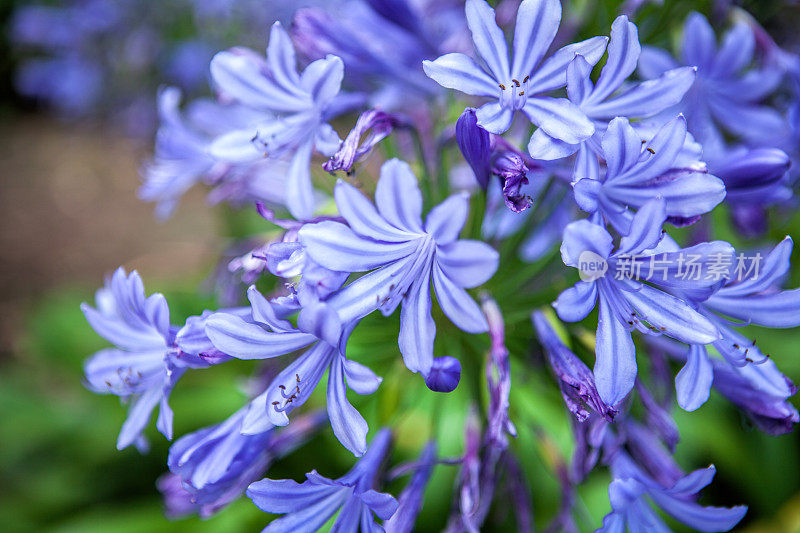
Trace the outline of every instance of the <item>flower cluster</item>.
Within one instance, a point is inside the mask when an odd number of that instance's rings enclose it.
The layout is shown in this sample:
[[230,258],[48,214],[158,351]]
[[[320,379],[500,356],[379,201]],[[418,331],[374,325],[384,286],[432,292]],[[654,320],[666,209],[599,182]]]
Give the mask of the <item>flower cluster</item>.
[[[797,96],[785,90],[800,60],[778,48],[751,19],[740,17],[718,47],[714,30],[700,13],[687,17],[680,59],[640,43],[637,25],[621,14],[604,35],[573,42],[559,0],[503,1],[497,12],[484,0],[352,1],[336,11],[313,7],[297,11],[290,32],[278,22],[271,27],[265,55],[242,47],[220,52],[209,62],[216,100],[194,100],[181,113],[179,89],[166,87],[159,94],[161,125],[140,194],[166,217],[189,187],[201,181],[213,186],[212,199],[255,204],[267,227],[258,247],[230,264],[246,281],[247,306],[209,310],[173,326],[163,295],[146,296],[138,274],[118,270],[84,312],[93,329],[117,347],[100,351],[85,366],[91,390],[114,394],[131,403],[117,446],[145,446],[143,432],[156,405],[160,433],[173,437],[168,397],[183,373],[231,361],[272,359],[250,400],[226,421],[179,438],[171,447],[168,473],[160,482],[170,513],[212,515],[242,493],[276,518],[264,531],[314,531],[331,522],[334,531],[412,531],[437,463],[459,465],[448,531],[479,531],[504,491],[511,494],[517,529],[532,528],[530,481],[520,463],[528,451],[514,442],[534,426],[513,398],[536,370],[520,346],[538,346],[571,415],[574,441],[572,464],[555,464],[563,501],[551,527],[574,531],[578,484],[599,464],[608,468],[610,509],[598,531],[668,530],[650,504],[700,532],[729,530],[743,518],[746,507],[701,507],[695,496],[714,478],[714,466],[686,474],[671,456],[681,435],[671,415],[674,403],[689,412],[701,408],[714,388],[770,435],[789,432],[800,417],[788,400],[797,390],[741,326],[800,327],[800,289],[783,289],[793,245],[789,236],[773,248],[742,249],[709,237],[725,222],[705,216],[726,201],[744,237],[762,234],[766,206],[790,201],[791,114]],[[465,441],[456,460],[437,456],[437,442],[428,442],[418,459],[387,471],[397,410],[457,389],[471,398],[457,407]],[[261,479],[270,464],[328,426],[339,443],[358,459],[351,471],[334,481],[311,470],[304,481]],[[397,500],[382,488],[404,472],[413,475]],[[440,412],[424,411],[433,427],[405,440],[436,439]],[[672,379],[673,363],[675,399],[663,383]],[[670,226],[692,228],[671,237]],[[277,219],[273,209],[293,218]]]

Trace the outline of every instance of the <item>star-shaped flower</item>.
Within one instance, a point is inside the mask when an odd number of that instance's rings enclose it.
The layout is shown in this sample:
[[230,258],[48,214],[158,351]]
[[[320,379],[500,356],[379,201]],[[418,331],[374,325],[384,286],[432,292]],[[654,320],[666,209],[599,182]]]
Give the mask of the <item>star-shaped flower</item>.
[[466,0],[466,16],[476,50],[486,65],[485,70],[468,56],[460,53],[451,53],[423,63],[426,74],[442,86],[469,94],[494,99],[477,110],[478,124],[491,133],[502,134],[510,127],[516,111],[521,111],[536,125],[550,136],[571,144],[576,144],[592,135],[594,127],[590,120],[573,104],[566,99],[541,96],[566,84],[566,67],[576,54],[584,56],[590,64],[596,63],[604,51],[607,37],[595,37],[563,47],[546,60],[542,60],[556,35],[561,17],[561,6],[559,0],[523,0],[517,14],[513,48],[513,61],[509,61],[509,52],[504,34],[495,21],[495,11],[483,0]]
[[467,217],[469,208],[468,196],[461,194],[454,195],[432,209],[423,225],[421,216],[422,196],[410,167],[399,160],[391,160],[383,165],[375,194],[376,206],[354,187],[342,181],[336,184],[335,197],[339,212],[348,224],[331,221],[305,225],[299,232],[300,240],[309,256],[320,265],[330,270],[344,272],[368,272],[329,297],[326,303],[336,309],[342,324],[351,323],[378,309],[388,316],[402,303],[399,346],[407,367],[426,376],[432,366],[435,325],[431,316],[430,284],[432,279],[437,298],[444,313],[460,328],[471,333],[485,332],[488,327],[483,313],[465,290],[479,285],[491,278],[498,266],[498,253],[487,244],[471,240],[457,240]]

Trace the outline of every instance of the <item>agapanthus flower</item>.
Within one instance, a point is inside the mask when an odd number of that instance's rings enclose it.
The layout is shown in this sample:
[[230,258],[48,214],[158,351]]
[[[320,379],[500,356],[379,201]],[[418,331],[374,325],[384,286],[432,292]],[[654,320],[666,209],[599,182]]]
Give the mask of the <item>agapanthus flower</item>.
[[339,10],[315,8],[299,9],[294,16],[291,31],[298,50],[313,61],[331,54],[341,57],[345,64],[348,74],[346,82],[349,87],[368,92],[371,105],[413,113],[407,106],[409,101],[423,103],[436,94],[437,87],[426,78],[421,68],[422,60],[434,58],[444,53],[463,49],[466,44],[463,9],[457,2],[393,0],[349,0]]
[[[617,18],[612,25],[608,47],[608,58],[595,85],[590,77],[593,64],[581,55],[576,55],[567,68],[567,90],[569,99],[595,124],[595,136],[581,143],[569,143],[554,138],[542,129],[537,130],[531,138],[528,148],[531,155],[537,159],[555,159],[568,156],[581,149],[598,150],[600,142],[598,134],[604,131],[608,122],[616,117],[625,117],[632,120],[650,117],[678,103],[693,84],[695,76],[693,67],[681,67],[665,72],[656,79],[636,84],[625,84],[626,79],[634,72],[641,52],[637,27],[624,15]],[[585,153],[581,157],[590,157]]]
[[695,471],[680,479],[671,486],[664,487],[649,476],[624,453],[619,451],[613,460],[612,465],[613,480],[609,487],[609,496],[613,511],[604,518],[603,525],[597,532],[608,533],[623,532],[626,527],[631,531],[648,530],[671,531],[646,501],[645,495],[667,514],[682,523],[698,531],[710,532],[729,531],[743,518],[747,510],[747,506],[739,506],[730,508],[704,507],[694,501],[697,493],[711,482],[716,472],[713,466]]
[[[265,360],[245,390],[250,399],[228,419],[185,435],[171,446],[167,474],[158,481],[169,515],[211,516],[245,492],[260,510],[276,514],[264,531],[413,531],[420,516],[436,465],[459,465],[445,530],[452,533],[492,528],[492,512],[513,508],[497,524],[533,530],[532,500],[519,449],[533,436],[562,499],[547,530],[578,531],[579,486],[597,465],[609,467],[611,509],[599,532],[669,531],[661,512],[698,531],[728,530],[739,523],[746,508],[701,507],[698,494],[713,478],[714,466],[686,474],[674,457],[681,434],[672,413],[676,403],[687,412],[700,408],[715,390],[767,434],[785,434],[800,420],[791,400],[797,389],[742,326],[800,327],[800,289],[783,290],[793,243],[788,237],[772,250],[742,254],[712,236],[719,219],[699,220],[727,198],[741,237],[767,230],[766,207],[789,201],[795,177],[788,164],[800,153],[800,57],[778,47],[758,24],[741,14],[720,47],[702,15],[688,17],[681,61],[639,44],[639,29],[624,15],[614,19],[609,36],[573,41],[590,30],[584,9],[563,12],[560,0],[317,0],[294,15],[291,36],[277,23],[271,27],[265,55],[240,47],[221,52],[210,61],[215,100],[193,100],[181,110],[179,89],[166,87],[158,95],[161,126],[140,194],[167,216],[190,186],[210,186],[209,201],[248,205],[276,228],[229,245],[215,279],[222,306],[171,326],[164,296],[146,296],[139,275],[119,270],[98,293],[96,308],[83,306],[90,325],[116,346],[96,353],[85,366],[88,386],[132,403],[117,445],[146,445],[142,435],[154,408],[160,406],[157,428],[171,439],[170,393],[184,373],[232,360]],[[205,53],[219,47],[206,40],[178,39],[165,50],[151,26],[124,17],[133,4],[106,11],[108,0],[91,0],[85,9],[64,9],[77,31],[61,26],[51,10],[34,11],[17,32],[65,65],[33,64],[29,90],[62,95],[65,106],[90,106],[109,73],[94,38],[117,31],[125,52],[115,69],[145,69],[157,54],[169,77],[194,86],[205,77]],[[359,459],[349,474],[330,480],[308,467],[305,481],[262,479],[268,467],[328,422],[340,444]],[[202,25],[214,21],[221,39],[245,13],[242,28],[262,24],[257,0],[192,0]],[[540,411],[552,398],[529,388],[543,383],[530,371],[550,368],[574,437],[571,464],[561,454],[563,436]],[[407,410],[398,422],[401,465],[384,473],[392,438],[389,428],[369,433],[388,405]],[[381,406],[350,396],[375,394],[383,379],[358,361],[385,359],[383,372],[420,373],[390,382]],[[563,291],[567,270],[552,263],[559,242],[562,262],[578,271],[579,282]],[[531,317],[543,365],[528,365]],[[323,381],[327,414],[305,412]],[[398,502],[380,487],[411,473]],[[344,142],[332,125],[338,116],[356,112]],[[679,245],[663,228],[693,225]],[[446,88],[466,94],[464,102],[446,99]],[[787,92],[772,96],[781,80],[790,82]],[[281,219],[272,211],[287,207],[292,220]],[[248,307],[236,306],[247,283]],[[312,184],[313,169],[330,188]],[[620,9],[638,9],[642,2],[628,1]],[[555,314],[541,308],[555,298]],[[503,260],[502,277],[489,283]],[[643,14],[641,27],[656,28]],[[637,66],[644,81],[630,79]],[[637,354],[634,340],[650,350]]]
[[273,521],[264,529],[264,533],[282,531],[313,532],[318,530],[339,511],[333,526],[334,531],[371,532],[380,531],[380,527],[374,521],[373,514],[383,520],[389,519],[397,511],[398,503],[390,494],[375,491],[382,461],[388,452],[391,441],[391,432],[384,428],[374,436],[368,450],[353,468],[341,478],[334,480],[322,476],[314,470],[306,474],[307,480],[300,484],[290,479],[277,480],[265,479],[251,484],[246,494],[260,510],[266,512],[286,515]]
[[601,138],[602,153],[606,162],[606,172],[601,175],[596,156],[584,152],[576,165],[574,191],[576,201],[581,208],[590,213],[598,213],[623,235],[631,231],[632,210],[641,208],[646,202],[658,197],[663,198],[667,216],[689,219],[710,211],[725,198],[725,186],[720,179],[707,173],[690,168],[676,168],[676,159],[683,147],[687,135],[685,119],[678,117],[663,126],[649,143],[643,140],[625,118],[614,118]]
[[681,65],[697,67],[697,80],[677,109],[686,115],[690,131],[704,146],[706,157],[711,159],[725,150],[724,131],[757,145],[768,139],[773,139],[788,131],[786,123],[777,111],[761,104],[763,100],[774,91],[783,78],[782,71],[771,66],[749,69],[754,60],[755,40],[752,28],[744,21],[738,21],[725,36],[719,48],[714,31],[704,16],[694,12],[685,21],[680,59],[676,60],[665,51],[651,47],[643,47],[637,71],[646,79],[653,79]]
[[375,193],[375,206],[356,188],[340,180],[335,187],[336,202],[340,214],[348,224],[328,221],[305,225],[299,232],[300,240],[309,256],[318,264],[330,270],[344,272],[369,272],[337,291],[326,302],[337,311],[341,324],[349,324],[379,308],[388,317],[401,303],[399,346],[407,367],[426,376],[432,366],[435,325],[431,316],[430,285],[432,281],[440,306],[449,319],[464,331],[475,333],[487,331],[486,321],[478,306],[464,289],[479,286],[490,278],[497,268],[498,253],[483,242],[457,239],[470,209],[468,199],[464,194],[454,195],[431,210],[422,226],[422,196],[413,173],[408,165],[398,160],[391,160],[383,165]]
[[539,340],[545,350],[549,364],[559,382],[559,386],[566,405],[579,422],[586,422],[592,414],[585,408],[587,407],[608,421],[612,421],[618,410],[603,401],[598,393],[594,378],[589,368],[561,341],[546,317],[541,311],[535,311],[532,316],[533,323]]
[[211,155],[220,160],[234,162],[254,162],[264,158],[273,159],[285,159],[289,161],[286,180],[286,204],[292,215],[299,219],[308,219],[313,215],[315,203],[310,171],[310,164],[314,149],[328,157],[337,151],[341,142],[335,130],[326,122],[332,118],[332,102],[339,92],[344,72],[341,59],[331,56],[313,62],[299,75],[296,69],[295,52],[288,35],[278,22],[272,27],[265,61],[250,50],[238,49],[218,53],[211,63],[211,73],[216,87],[223,95],[251,111],[250,121],[248,125],[221,135],[212,142],[208,150]]
[[[238,411],[224,422],[183,436],[171,446],[168,463],[171,473],[181,479],[181,488],[187,492],[199,515],[205,518],[212,515],[244,493],[248,485],[261,477],[273,461],[289,453],[302,444],[326,421],[323,413],[314,413],[300,417],[290,426],[282,430],[271,429],[255,434],[241,434],[242,424],[247,408]],[[185,514],[176,509],[173,502],[173,514]]]
[[800,413],[788,400],[797,393],[797,388],[792,381],[780,372],[775,364],[770,360],[757,364],[750,364],[743,367],[737,367],[725,361],[714,359],[710,361],[713,367],[713,386],[731,402],[743,410],[759,429],[771,435],[778,435],[790,432],[800,420]]
[[[647,334],[663,334],[691,344],[709,344],[721,338],[717,326],[685,300],[663,291],[637,278],[637,266],[657,264],[653,277],[642,274],[651,284],[670,290],[679,289],[707,295],[724,280],[725,270],[717,276],[708,273],[719,257],[731,259],[734,250],[729,244],[716,241],[669,253],[657,254],[653,251],[662,239],[662,225],[666,219],[665,202],[660,198],[647,203],[634,215],[630,234],[622,238],[616,251],[612,253],[614,240],[604,228],[586,220],[571,223],[565,230],[561,252],[564,263],[581,270],[586,280],[563,292],[554,305],[561,320],[572,322],[584,319],[599,301],[599,316],[595,350],[596,358],[594,373],[598,391],[604,402],[614,405],[625,397],[633,386],[636,374],[635,350],[630,331],[636,329]],[[679,254],[697,256],[694,260],[702,271],[700,276],[687,276]]]
[[258,200],[283,206],[285,200],[284,174],[288,165],[284,161],[266,160],[248,164],[236,164],[218,160],[208,153],[208,148],[215,137],[246,125],[250,116],[243,107],[235,105],[224,106],[208,100],[196,100],[189,105],[183,117],[179,108],[181,95],[179,89],[170,87],[162,90],[158,97],[159,114],[161,122],[156,138],[154,158],[141,170],[144,180],[138,194],[142,200],[156,202],[156,215],[163,219],[171,215],[181,197],[195,184],[203,182],[216,187],[209,197],[213,200],[231,200],[235,202]]
[[726,201],[730,205],[733,220],[739,230],[747,236],[753,236],[763,234],[767,226],[765,208],[769,206],[789,200],[792,196],[788,171],[791,165],[791,160],[785,152],[776,148],[758,148],[748,149],[741,146],[727,151],[722,155],[709,162],[709,171],[724,181],[726,189]]
[[[745,372],[749,379],[764,379],[764,388],[772,396],[784,399],[794,394],[793,387],[761,351],[757,344],[734,329],[738,325],[752,324],[775,328],[800,326],[800,289],[781,290],[780,285],[790,267],[790,258],[793,242],[788,236],[763,258],[759,254],[748,259],[743,253],[730,260],[731,278],[711,295],[699,298],[695,307],[715,325],[722,336],[712,345],[727,363],[736,367],[755,367]],[[714,375],[715,366],[704,346],[691,346],[688,352],[687,363],[676,377],[678,401],[682,408],[690,411],[699,408],[708,398]]]
[[580,142],[593,134],[594,126],[576,106],[566,99],[546,97],[541,95],[566,85],[566,67],[577,53],[583,55],[592,66],[600,59],[607,41],[606,37],[594,37],[578,43],[567,45],[542,62],[544,56],[554,39],[561,17],[561,6],[559,0],[523,0],[518,9],[513,47],[513,62],[509,63],[509,54],[505,36],[495,21],[495,11],[483,0],[466,0],[467,20],[476,49],[487,68],[482,68],[469,56],[459,53],[451,53],[423,63],[426,74],[442,86],[469,94],[494,99],[476,111],[478,124],[491,133],[502,134],[510,128],[516,111],[522,111],[532,122],[552,137],[571,144]]
[[288,414],[307,401],[327,370],[329,372],[327,402],[328,413],[334,433],[344,446],[356,455],[362,455],[366,450],[367,423],[346,397],[347,387],[360,394],[370,394],[376,391],[381,381],[370,369],[344,356],[342,336],[343,327],[334,310],[321,303],[304,307],[298,317],[298,328],[280,316],[280,308],[265,298],[254,286],[248,290],[254,321],[247,321],[233,314],[218,313],[208,318],[206,329],[208,336],[217,348],[224,353],[240,359],[264,359],[283,355],[305,348],[309,348],[290,364],[271,382],[266,391],[252,401],[241,426],[244,433],[259,433],[273,426],[284,426],[289,424]]
[[156,294],[146,297],[141,279],[136,271],[127,274],[121,267],[96,295],[96,309],[83,303],[82,310],[91,327],[101,336],[116,346],[96,352],[85,364],[85,372],[88,385],[94,392],[114,394],[131,402],[128,417],[122,427],[117,443],[119,450],[135,443],[141,450],[147,445],[142,434],[155,407],[160,405],[157,427],[168,439],[172,437],[172,412],[168,404],[169,393],[185,370],[176,365],[173,348],[174,332],[170,328],[168,304],[162,294]]

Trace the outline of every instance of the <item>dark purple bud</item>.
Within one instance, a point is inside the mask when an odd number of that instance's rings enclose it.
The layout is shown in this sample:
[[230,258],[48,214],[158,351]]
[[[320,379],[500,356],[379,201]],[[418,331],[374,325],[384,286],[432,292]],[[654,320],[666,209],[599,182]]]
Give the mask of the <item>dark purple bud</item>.
[[757,148],[752,150],[730,153],[720,161],[711,165],[712,173],[722,179],[726,187],[726,201],[735,204],[755,204],[766,205],[787,199],[792,194],[785,183],[784,177],[791,164],[790,160],[786,153],[776,148]]
[[472,169],[478,182],[483,189],[487,189],[491,173],[491,138],[489,133],[478,125],[475,110],[471,108],[466,108],[456,123],[456,137],[457,143],[466,161]]
[[529,170],[523,159],[519,154],[512,152],[506,152],[494,159],[492,166],[492,172],[501,178],[503,185],[503,196],[507,207],[512,211],[517,213],[521,212],[530,207],[531,203],[531,198],[522,192],[521,188],[528,183],[527,174]]
[[426,386],[431,390],[437,392],[449,393],[456,389],[460,380],[461,370],[461,366],[459,360],[453,357],[447,356],[443,356],[434,359],[430,372],[425,380]]
[[355,126],[350,132],[339,149],[323,166],[325,170],[332,173],[340,170],[350,173],[355,163],[367,157],[376,144],[391,134],[394,128],[409,127],[410,122],[400,115],[373,109],[366,111],[359,116]]
[[597,390],[593,374],[589,368],[573,353],[563,344],[542,312],[537,311],[532,314],[532,320],[539,339],[545,350],[548,361],[556,377],[559,381],[562,395],[567,406],[579,422],[585,422],[591,415],[587,407],[608,421],[612,421],[618,410],[607,404],[601,399]]
[[413,34],[419,33],[421,24],[413,9],[406,0],[367,0],[367,2],[373,10],[385,19],[406,30]]

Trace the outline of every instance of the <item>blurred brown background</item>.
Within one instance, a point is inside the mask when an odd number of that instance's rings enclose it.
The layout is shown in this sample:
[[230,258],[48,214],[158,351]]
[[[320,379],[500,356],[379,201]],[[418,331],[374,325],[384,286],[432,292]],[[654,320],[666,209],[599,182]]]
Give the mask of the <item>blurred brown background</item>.
[[69,284],[100,286],[104,275],[121,265],[137,268],[145,278],[178,278],[185,272],[195,272],[214,262],[220,247],[214,214],[206,208],[202,190],[195,189],[185,197],[173,218],[163,223],[156,220],[151,205],[138,200],[136,190],[139,184],[138,169],[151,148],[108,129],[82,124],[69,124],[40,115],[20,114],[0,120],[0,251],[0,354],[9,356],[20,332],[24,315],[36,297],[51,289]]

